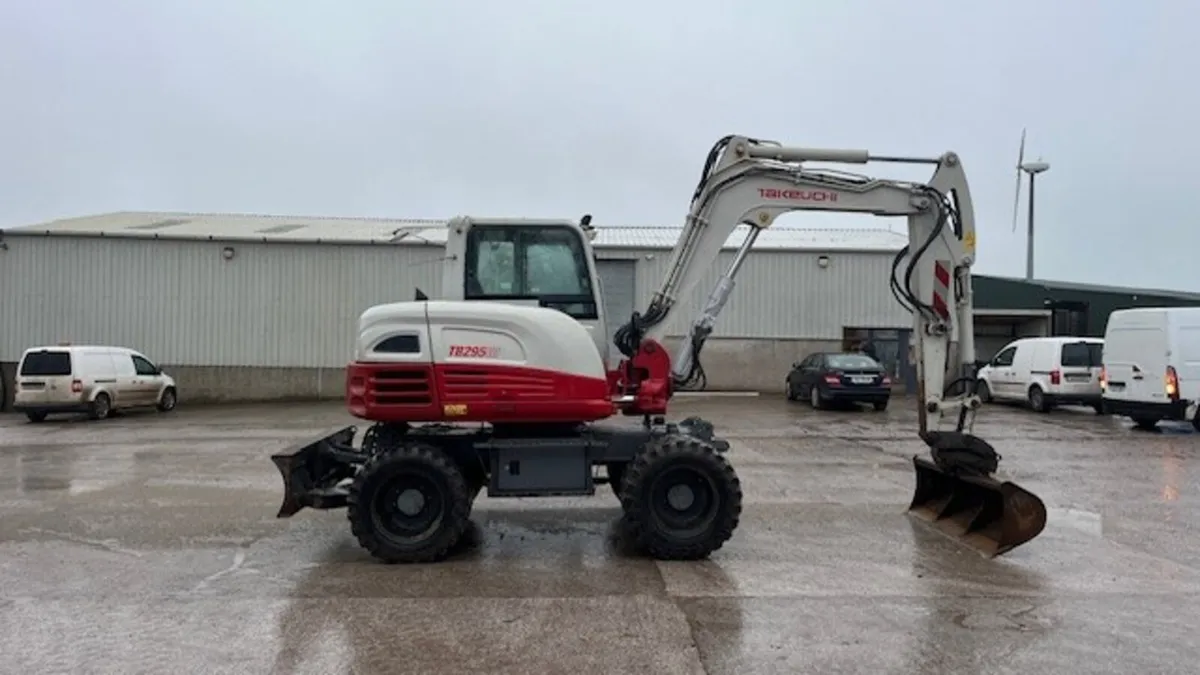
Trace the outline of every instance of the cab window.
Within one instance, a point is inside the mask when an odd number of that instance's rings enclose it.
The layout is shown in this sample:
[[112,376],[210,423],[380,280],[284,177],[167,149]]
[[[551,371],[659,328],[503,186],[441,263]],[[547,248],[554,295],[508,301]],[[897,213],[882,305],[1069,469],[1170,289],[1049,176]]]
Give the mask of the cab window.
[[992,363],[993,366],[1004,367],[1011,366],[1013,363],[1016,350],[1016,347],[1009,347],[996,355]]
[[584,247],[578,232],[566,227],[540,226],[477,226],[468,233],[466,249],[466,272],[464,297],[469,300],[539,300],[541,305],[561,310],[576,319],[597,319],[597,310]]
[[157,368],[150,362],[144,358],[137,356],[131,356],[132,361],[137,375],[151,376],[157,374]]

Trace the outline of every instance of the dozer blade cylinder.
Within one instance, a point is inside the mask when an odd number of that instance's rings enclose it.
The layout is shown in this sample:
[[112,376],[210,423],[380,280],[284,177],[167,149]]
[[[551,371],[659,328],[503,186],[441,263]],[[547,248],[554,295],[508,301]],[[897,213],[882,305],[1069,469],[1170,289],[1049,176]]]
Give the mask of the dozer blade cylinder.
[[929,524],[936,530],[990,557],[1001,555],[1031,540],[1040,534],[1046,524],[1047,514],[1042,499],[1013,483],[979,475],[955,475],[944,471],[931,461],[914,455],[913,460],[916,477],[916,488],[908,511],[910,515]]
[[361,456],[351,446],[356,430],[355,426],[347,426],[323,435],[314,440],[307,440],[290,446],[282,452],[272,455],[271,460],[280,473],[284,484],[284,495],[277,517],[282,518],[290,517],[304,508],[328,509],[346,506],[346,491],[337,485],[344,479],[353,476]]

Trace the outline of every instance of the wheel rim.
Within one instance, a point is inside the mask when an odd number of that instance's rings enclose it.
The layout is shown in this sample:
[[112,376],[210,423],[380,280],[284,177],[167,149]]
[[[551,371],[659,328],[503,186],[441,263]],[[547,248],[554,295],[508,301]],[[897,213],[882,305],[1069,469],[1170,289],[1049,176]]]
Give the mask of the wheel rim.
[[377,492],[372,505],[372,520],[381,534],[393,543],[402,546],[422,541],[432,536],[445,520],[447,493],[441,482],[422,471],[406,472],[392,478]]
[[675,536],[686,537],[694,536],[705,531],[715,519],[720,501],[716,484],[703,470],[690,466],[675,466],[667,469],[652,482],[650,493],[651,513],[660,526],[671,531]]
[[104,417],[107,415],[109,407],[107,397],[102,395],[95,399],[96,409],[96,413],[98,417]]
[[1042,406],[1042,396],[1040,391],[1035,389],[1031,394],[1031,403],[1035,409],[1040,409]]
[[175,396],[173,392],[169,391],[164,393],[163,400],[163,407],[168,410],[173,408],[175,404]]
[[811,404],[815,407],[819,405],[819,392],[816,386],[810,387],[810,398]]

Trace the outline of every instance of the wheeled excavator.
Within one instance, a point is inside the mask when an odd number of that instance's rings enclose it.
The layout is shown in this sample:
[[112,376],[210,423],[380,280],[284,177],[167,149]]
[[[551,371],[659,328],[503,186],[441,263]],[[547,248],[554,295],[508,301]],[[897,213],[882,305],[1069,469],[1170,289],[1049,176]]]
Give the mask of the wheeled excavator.
[[[485,487],[490,497],[591,496],[605,482],[620,500],[624,530],[638,548],[655,559],[688,560],[706,557],[729,541],[742,518],[742,485],[727,456],[730,444],[698,416],[670,423],[665,417],[674,392],[703,384],[702,349],[758,235],[785,212],[826,211],[908,217],[909,244],[894,258],[890,285],[897,300],[912,312],[918,394],[918,434],[929,448],[929,457],[913,456],[916,487],[907,513],[987,556],[999,555],[1036,537],[1045,525],[1046,509],[1037,495],[994,476],[1001,456],[970,430],[981,401],[976,389],[970,269],[975,255],[974,211],[962,162],[954,152],[928,158],[877,156],[861,150],[799,148],[742,136],[720,138],[709,154],[666,275],[644,312],[635,312],[611,335],[620,363],[610,370],[608,330],[591,242],[596,232],[587,215],[580,221],[455,217],[448,224],[442,297],[432,300],[418,289],[414,300],[371,306],[359,317],[353,361],[347,366],[345,399],[350,415],[371,423],[360,436],[357,426],[346,426],[272,456],[286,488],[278,517],[290,517],[304,508],[346,508],[352,534],[375,558],[390,563],[432,562],[446,558],[467,528],[474,500]],[[662,344],[670,318],[741,224],[749,232],[672,358]],[[810,166],[812,162],[854,164],[877,162],[929,164],[934,172],[926,183],[881,179]],[[616,424],[619,415],[641,417],[641,424]]]

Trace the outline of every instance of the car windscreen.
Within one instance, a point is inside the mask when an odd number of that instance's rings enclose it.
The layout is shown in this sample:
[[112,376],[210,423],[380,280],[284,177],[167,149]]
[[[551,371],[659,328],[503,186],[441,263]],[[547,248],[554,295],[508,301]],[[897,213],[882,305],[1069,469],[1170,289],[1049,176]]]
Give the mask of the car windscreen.
[[841,354],[827,356],[828,366],[833,369],[844,369],[848,370],[859,369],[879,369],[880,365],[876,361],[865,355],[851,354]]
[[1102,363],[1102,355],[1103,345],[1099,343],[1068,343],[1062,345],[1061,356],[1061,366],[1066,367],[1100,367]]
[[65,376],[71,374],[71,361],[70,354],[65,351],[42,351],[28,353],[21,364],[20,375],[33,377],[44,376]]

